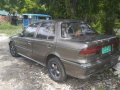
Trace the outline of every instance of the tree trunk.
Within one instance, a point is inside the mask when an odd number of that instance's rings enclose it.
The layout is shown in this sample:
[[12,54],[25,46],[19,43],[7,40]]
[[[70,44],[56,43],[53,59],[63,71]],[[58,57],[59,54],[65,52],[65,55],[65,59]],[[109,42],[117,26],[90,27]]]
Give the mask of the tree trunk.
[[104,22],[104,26],[105,34],[110,35],[115,35],[114,28],[114,23],[115,21],[114,14],[109,15],[109,14],[106,13],[106,16],[104,17],[106,17]]

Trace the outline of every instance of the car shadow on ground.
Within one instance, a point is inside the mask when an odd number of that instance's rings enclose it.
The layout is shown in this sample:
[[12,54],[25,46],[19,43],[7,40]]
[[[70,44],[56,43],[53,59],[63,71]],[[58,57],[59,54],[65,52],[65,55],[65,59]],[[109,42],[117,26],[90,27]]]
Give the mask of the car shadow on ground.
[[[49,84],[49,83],[53,85],[57,82],[52,81],[48,76],[49,76],[47,72],[47,69],[39,64],[36,63],[30,60],[23,57],[20,57],[16,58],[12,57],[9,53],[9,50],[1,49],[0,56],[0,62],[5,63],[2,68],[3,68],[3,72],[1,72],[1,77],[0,77],[2,81],[6,82],[11,80],[15,80],[17,82],[22,81],[24,82],[23,86],[24,85],[23,87],[30,87],[29,84],[35,85],[33,84],[39,82],[44,83],[42,82]],[[88,81],[84,80],[79,80],[79,79],[68,76],[67,80],[65,81],[67,82],[61,83],[57,83],[61,85],[65,84],[67,86],[71,86],[69,87],[74,88],[80,86],[80,87]],[[77,82],[78,86],[76,84]],[[8,63],[10,64],[7,64]]]
[[[23,88],[28,88],[28,89],[32,88],[33,89],[37,89],[35,88],[42,89],[40,88],[44,89],[44,87],[46,84],[53,85],[53,88],[55,84],[56,85],[56,82],[52,81],[48,76],[47,69],[39,64],[36,63],[23,57],[16,58],[18,59],[12,57],[15,61],[15,62],[8,66],[5,66],[4,69],[5,71],[3,75],[2,76],[4,77],[1,77],[3,81],[16,80],[16,82],[23,81],[24,85],[23,83]],[[97,87],[98,89],[97,83],[102,82],[107,79],[103,77],[99,75],[101,77],[95,76],[94,76],[88,79],[84,80],[79,79],[72,77],[68,76],[67,80],[65,81],[67,82],[62,83],[57,83],[57,85],[59,84],[61,86],[59,87],[58,88],[59,90],[61,87],[62,86],[69,86],[71,90],[73,89],[75,90],[83,88],[81,89],[85,90],[89,90],[89,88],[95,88]],[[108,76],[107,78],[108,79],[112,78]],[[48,89],[47,86],[46,89]],[[54,87],[56,88],[58,87]],[[95,90],[97,90],[96,88]]]
[[[107,88],[107,90],[110,90],[113,86],[113,84],[116,85],[117,88],[120,87],[120,82],[117,77],[116,79],[115,77],[111,71],[107,71],[100,73],[88,79],[84,80],[79,79],[68,76],[67,80],[65,82],[61,83],[57,83],[50,79],[46,68],[34,62],[23,57],[21,57],[15,58],[10,55],[9,51],[8,46],[6,47],[0,48],[0,83],[2,83],[4,82],[6,87],[9,84],[15,88],[13,90],[49,90],[47,89],[52,90],[71,90],[90,90],[92,89],[97,90],[101,90],[101,88]],[[3,85],[4,85],[4,84],[0,84]],[[105,73],[107,72],[107,74]],[[13,89],[9,89],[11,90]]]

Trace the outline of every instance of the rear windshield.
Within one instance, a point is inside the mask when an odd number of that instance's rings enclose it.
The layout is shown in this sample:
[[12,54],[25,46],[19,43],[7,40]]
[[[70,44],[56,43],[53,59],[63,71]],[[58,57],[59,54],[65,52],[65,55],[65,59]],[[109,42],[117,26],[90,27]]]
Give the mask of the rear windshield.
[[85,23],[71,22],[69,23],[62,23],[61,30],[62,28],[61,35],[63,38],[75,38],[85,35],[92,35],[97,33],[89,26],[89,25]]

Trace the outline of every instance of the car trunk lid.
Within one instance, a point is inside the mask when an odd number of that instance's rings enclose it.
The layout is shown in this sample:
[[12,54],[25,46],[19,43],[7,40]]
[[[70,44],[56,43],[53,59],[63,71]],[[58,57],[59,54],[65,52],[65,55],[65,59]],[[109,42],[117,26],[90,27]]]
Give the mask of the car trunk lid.
[[84,44],[85,42],[88,46],[88,47],[80,51],[80,54],[83,55],[89,56],[90,55],[96,55],[103,56],[107,56],[116,52],[117,51],[118,51],[119,42],[117,37],[115,36],[101,35],[96,35],[92,36],[88,36],[84,37]]

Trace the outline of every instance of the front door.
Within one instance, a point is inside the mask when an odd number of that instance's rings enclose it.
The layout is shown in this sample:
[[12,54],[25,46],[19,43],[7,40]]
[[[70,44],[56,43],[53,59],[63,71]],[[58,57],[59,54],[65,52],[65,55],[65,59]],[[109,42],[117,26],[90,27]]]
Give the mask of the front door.
[[26,38],[18,38],[16,42],[17,51],[18,53],[31,58],[32,54],[32,42],[31,38],[30,38],[24,37]]
[[17,51],[18,53],[31,58],[32,56],[32,47],[34,35],[36,30],[34,29],[26,29],[25,31],[24,29],[23,36],[19,37],[15,40],[16,48],[17,46]]

